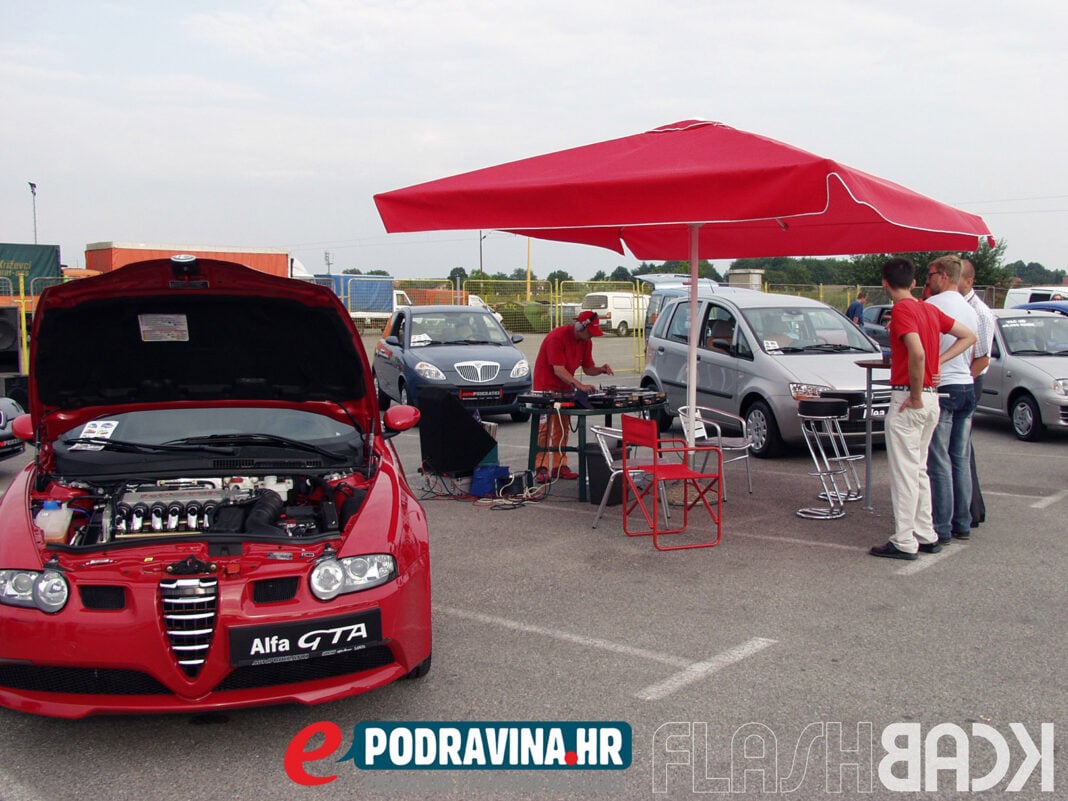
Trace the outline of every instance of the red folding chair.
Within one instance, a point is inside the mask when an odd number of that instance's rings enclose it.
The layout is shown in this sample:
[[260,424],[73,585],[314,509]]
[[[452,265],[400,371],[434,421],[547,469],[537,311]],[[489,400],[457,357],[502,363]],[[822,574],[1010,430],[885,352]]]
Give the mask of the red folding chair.
[[[714,546],[721,540],[722,500],[721,494],[722,450],[710,445],[688,446],[684,440],[671,437],[660,438],[657,420],[647,420],[630,415],[622,415],[623,464],[622,473],[624,484],[623,513],[624,531],[629,536],[651,536],[657,550],[672,550]],[[659,538],[664,535],[679,534],[688,528],[690,510],[700,504],[706,509],[714,526],[714,540],[661,546]],[[662,519],[660,505],[666,495],[660,491],[665,481],[683,485],[682,518],[674,527]],[[644,527],[635,529],[631,518]],[[699,462],[706,465],[699,470],[693,466]]]

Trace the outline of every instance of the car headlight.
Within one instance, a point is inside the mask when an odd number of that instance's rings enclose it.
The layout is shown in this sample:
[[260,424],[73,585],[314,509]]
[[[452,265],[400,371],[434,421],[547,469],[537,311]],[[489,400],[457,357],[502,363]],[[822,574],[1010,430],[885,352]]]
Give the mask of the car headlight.
[[798,383],[789,383],[790,392],[794,400],[814,399],[820,397],[822,392],[833,389],[829,386]]
[[422,378],[427,380],[444,381],[446,378],[445,374],[436,366],[426,361],[421,361],[415,365],[414,372]]
[[64,608],[69,598],[69,584],[61,572],[47,568],[44,572],[19,570],[0,570],[0,603],[15,606],[36,608],[49,614],[57,613]]
[[530,368],[527,360],[524,359],[517,362],[510,372],[510,377],[514,379],[524,377],[530,374]]
[[1054,379],[1053,386],[1054,393],[1060,395],[1068,396],[1068,378]]
[[396,563],[394,558],[387,554],[371,554],[339,559],[331,556],[321,560],[313,567],[309,579],[311,590],[318,599],[328,601],[341,594],[355,592],[379,586],[390,581],[396,577]]

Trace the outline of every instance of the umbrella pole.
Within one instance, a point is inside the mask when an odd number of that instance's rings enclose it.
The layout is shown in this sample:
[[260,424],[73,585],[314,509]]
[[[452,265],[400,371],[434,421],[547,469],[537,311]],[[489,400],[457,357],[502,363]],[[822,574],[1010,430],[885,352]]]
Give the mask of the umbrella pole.
[[699,223],[690,223],[689,227],[690,235],[690,293],[689,302],[690,316],[689,320],[690,326],[688,348],[688,360],[686,393],[688,412],[684,426],[687,444],[692,447],[695,443],[696,396],[697,382],[697,351],[700,322],[698,318],[698,280],[699,258]]

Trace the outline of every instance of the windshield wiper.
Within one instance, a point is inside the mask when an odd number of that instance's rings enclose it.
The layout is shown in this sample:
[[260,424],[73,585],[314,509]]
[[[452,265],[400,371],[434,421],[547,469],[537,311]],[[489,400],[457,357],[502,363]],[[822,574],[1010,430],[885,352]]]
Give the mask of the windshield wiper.
[[172,445],[207,443],[227,443],[234,446],[249,445],[270,445],[312,452],[338,462],[348,461],[346,457],[321,447],[305,442],[281,436],[264,434],[246,434],[218,434],[184,438],[177,440],[173,440],[165,444]]
[[1019,355],[1039,356],[1054,355],[1047,351],[1035,349],[1017,349],[1011,351],[1012,355],[1021,356]]
[[802,349],[806,351],[837,352],[851,351],[866,352],[872,352],[868,349],[852,345],[825,343],[817,343],[819,344],[807,345]]
[[91,437],[64,438],[63,444],[69,446],[85,446],[84,450],[97,449],[120,452],[147,454],[183,452],[203,452],[227,455],[232,455],[236,452],[234,448],[201,444],[176,442],[157,444],[132,442],[103,437]]

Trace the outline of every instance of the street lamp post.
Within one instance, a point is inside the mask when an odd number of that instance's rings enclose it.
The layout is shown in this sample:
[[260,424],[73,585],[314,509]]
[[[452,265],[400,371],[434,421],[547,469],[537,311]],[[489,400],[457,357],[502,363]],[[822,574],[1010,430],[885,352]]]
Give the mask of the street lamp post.
[[34,243],[35,245],[38,243],[37,228],[36,200],[37,192],[37,184],[31,181],[28,182],[32,197],[33,217]]

